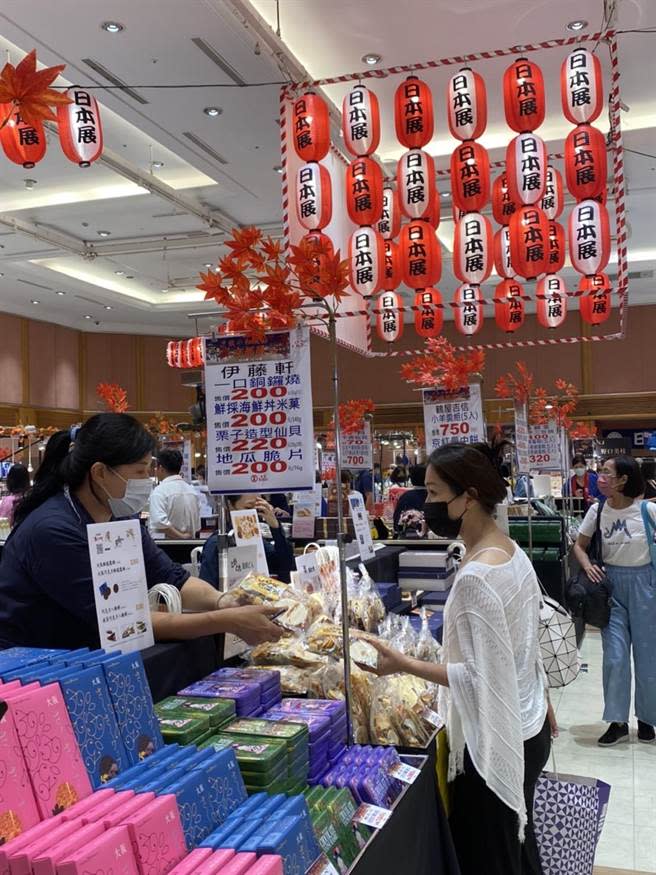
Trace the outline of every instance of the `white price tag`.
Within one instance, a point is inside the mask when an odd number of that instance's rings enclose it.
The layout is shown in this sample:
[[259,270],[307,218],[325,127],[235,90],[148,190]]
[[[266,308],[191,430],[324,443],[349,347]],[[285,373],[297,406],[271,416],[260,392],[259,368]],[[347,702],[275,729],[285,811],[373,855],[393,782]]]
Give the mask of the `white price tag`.
[[356,811],[353,817],[353,821],[361,823],[376,829],[382,828],[389,819],[392,813],[391,810],[371,804],[362,803]]
[[322,854],[312,865],[307,871],[305,875],[339,875],[338,871],[325,854]]
[[431,725],[438,729],[442,728],[444,726],[444,722],[438,714],[430,708],[426,708],[422,713],[423,718]]
[[404,763],[396,763],[389,771],[389,775],[404,783],[411,784],[421,775],[421,770]]

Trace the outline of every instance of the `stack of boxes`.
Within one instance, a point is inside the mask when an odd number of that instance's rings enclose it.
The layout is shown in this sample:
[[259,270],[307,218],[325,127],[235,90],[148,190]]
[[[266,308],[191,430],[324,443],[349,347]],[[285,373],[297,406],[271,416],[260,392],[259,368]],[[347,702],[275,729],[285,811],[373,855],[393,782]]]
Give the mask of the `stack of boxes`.
[[237,717],[258,717],[266,710],[281,700],[281,685],[279,672],[224,668],[180,691],[179,695],[185,697],[198,697],[233,701]]
[[360,824],[354,824],[353,819],[357,806],[350,791],[346,788],[326,788],[318,786],[306,790],[306,797],[317,841],[321,850],[328,858],[338,872],[342,873],[348,870],[369,838],[370,828]]

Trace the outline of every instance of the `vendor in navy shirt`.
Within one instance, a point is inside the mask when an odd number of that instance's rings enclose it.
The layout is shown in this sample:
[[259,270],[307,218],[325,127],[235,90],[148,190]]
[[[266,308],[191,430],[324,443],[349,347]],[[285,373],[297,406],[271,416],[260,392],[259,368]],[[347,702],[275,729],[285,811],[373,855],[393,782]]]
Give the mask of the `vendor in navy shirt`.
[[[60,432],[50,438],[33,487],[17,507],[14,518],[15,526],[4,548],[0,565],[0,647],[25,646],[72,648],[100,646],[98,631],[86,526],[137,515],[147,503],[152,485],[149,474],[154,446],[152,437],[137,420],[126,414],[105,413],[94,416],[75,432]],[[230,631],[252,644],[279,638],[281,631],[266,617],[273,609],[258,607],[220,608],[221,595],[204,581],[192,577],[156,546],[143,526],[141,531],[147,586],[165,582],[180,590],[184,613],[153,612],[154,638],[161,640],[186,639]]]
[[425,487],[426,466],[420,465],[410,466],[409,472],[412,488],[401,494],[395,506],[393,517],[394,529],[398,532],[401,528],[400,521],[403,513],[410,510],[422,511],[427,498],[427,491]]

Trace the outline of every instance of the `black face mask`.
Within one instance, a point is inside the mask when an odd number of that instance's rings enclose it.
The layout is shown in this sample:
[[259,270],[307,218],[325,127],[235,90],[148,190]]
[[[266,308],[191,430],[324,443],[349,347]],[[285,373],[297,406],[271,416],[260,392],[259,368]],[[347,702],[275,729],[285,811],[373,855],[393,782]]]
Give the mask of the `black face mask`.
[[424,518],[429,529],[437,536],[448,539],[452,539],[457,538],[460,532],[464,515],[466,511],[457,519],[453,519],[449,517],[448,509],[450,504],[460,496],[457,496],[449,502],[426,502],[423,507]]

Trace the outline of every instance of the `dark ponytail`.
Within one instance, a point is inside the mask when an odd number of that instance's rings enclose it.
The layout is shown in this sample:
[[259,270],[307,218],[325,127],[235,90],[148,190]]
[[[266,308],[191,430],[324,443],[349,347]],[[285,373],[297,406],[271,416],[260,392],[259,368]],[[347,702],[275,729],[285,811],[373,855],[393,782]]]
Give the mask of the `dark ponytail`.
[[507,442],[500,442],[492,446],[483,443],[475,444],[449,444],[439,448],[432,453],[428,462],[436,471],[440,478],[446,482],[456,494],[468,493],[477,499],[485,510],[492,515],[497,504],[503,502],[507,495],[505,482],[501,473],[503,454]]
[[35,510],[67,485],[73,493],[84,483],[93,464],[100,461],[112,468],[136,462],[154,451],[155,441],[139,421],[125,413],[102,413],[92,417],[78,429],[59,431],[48,440],[43,459],[34,479],[34,484],[16,508],[13,525],[18,526]]

